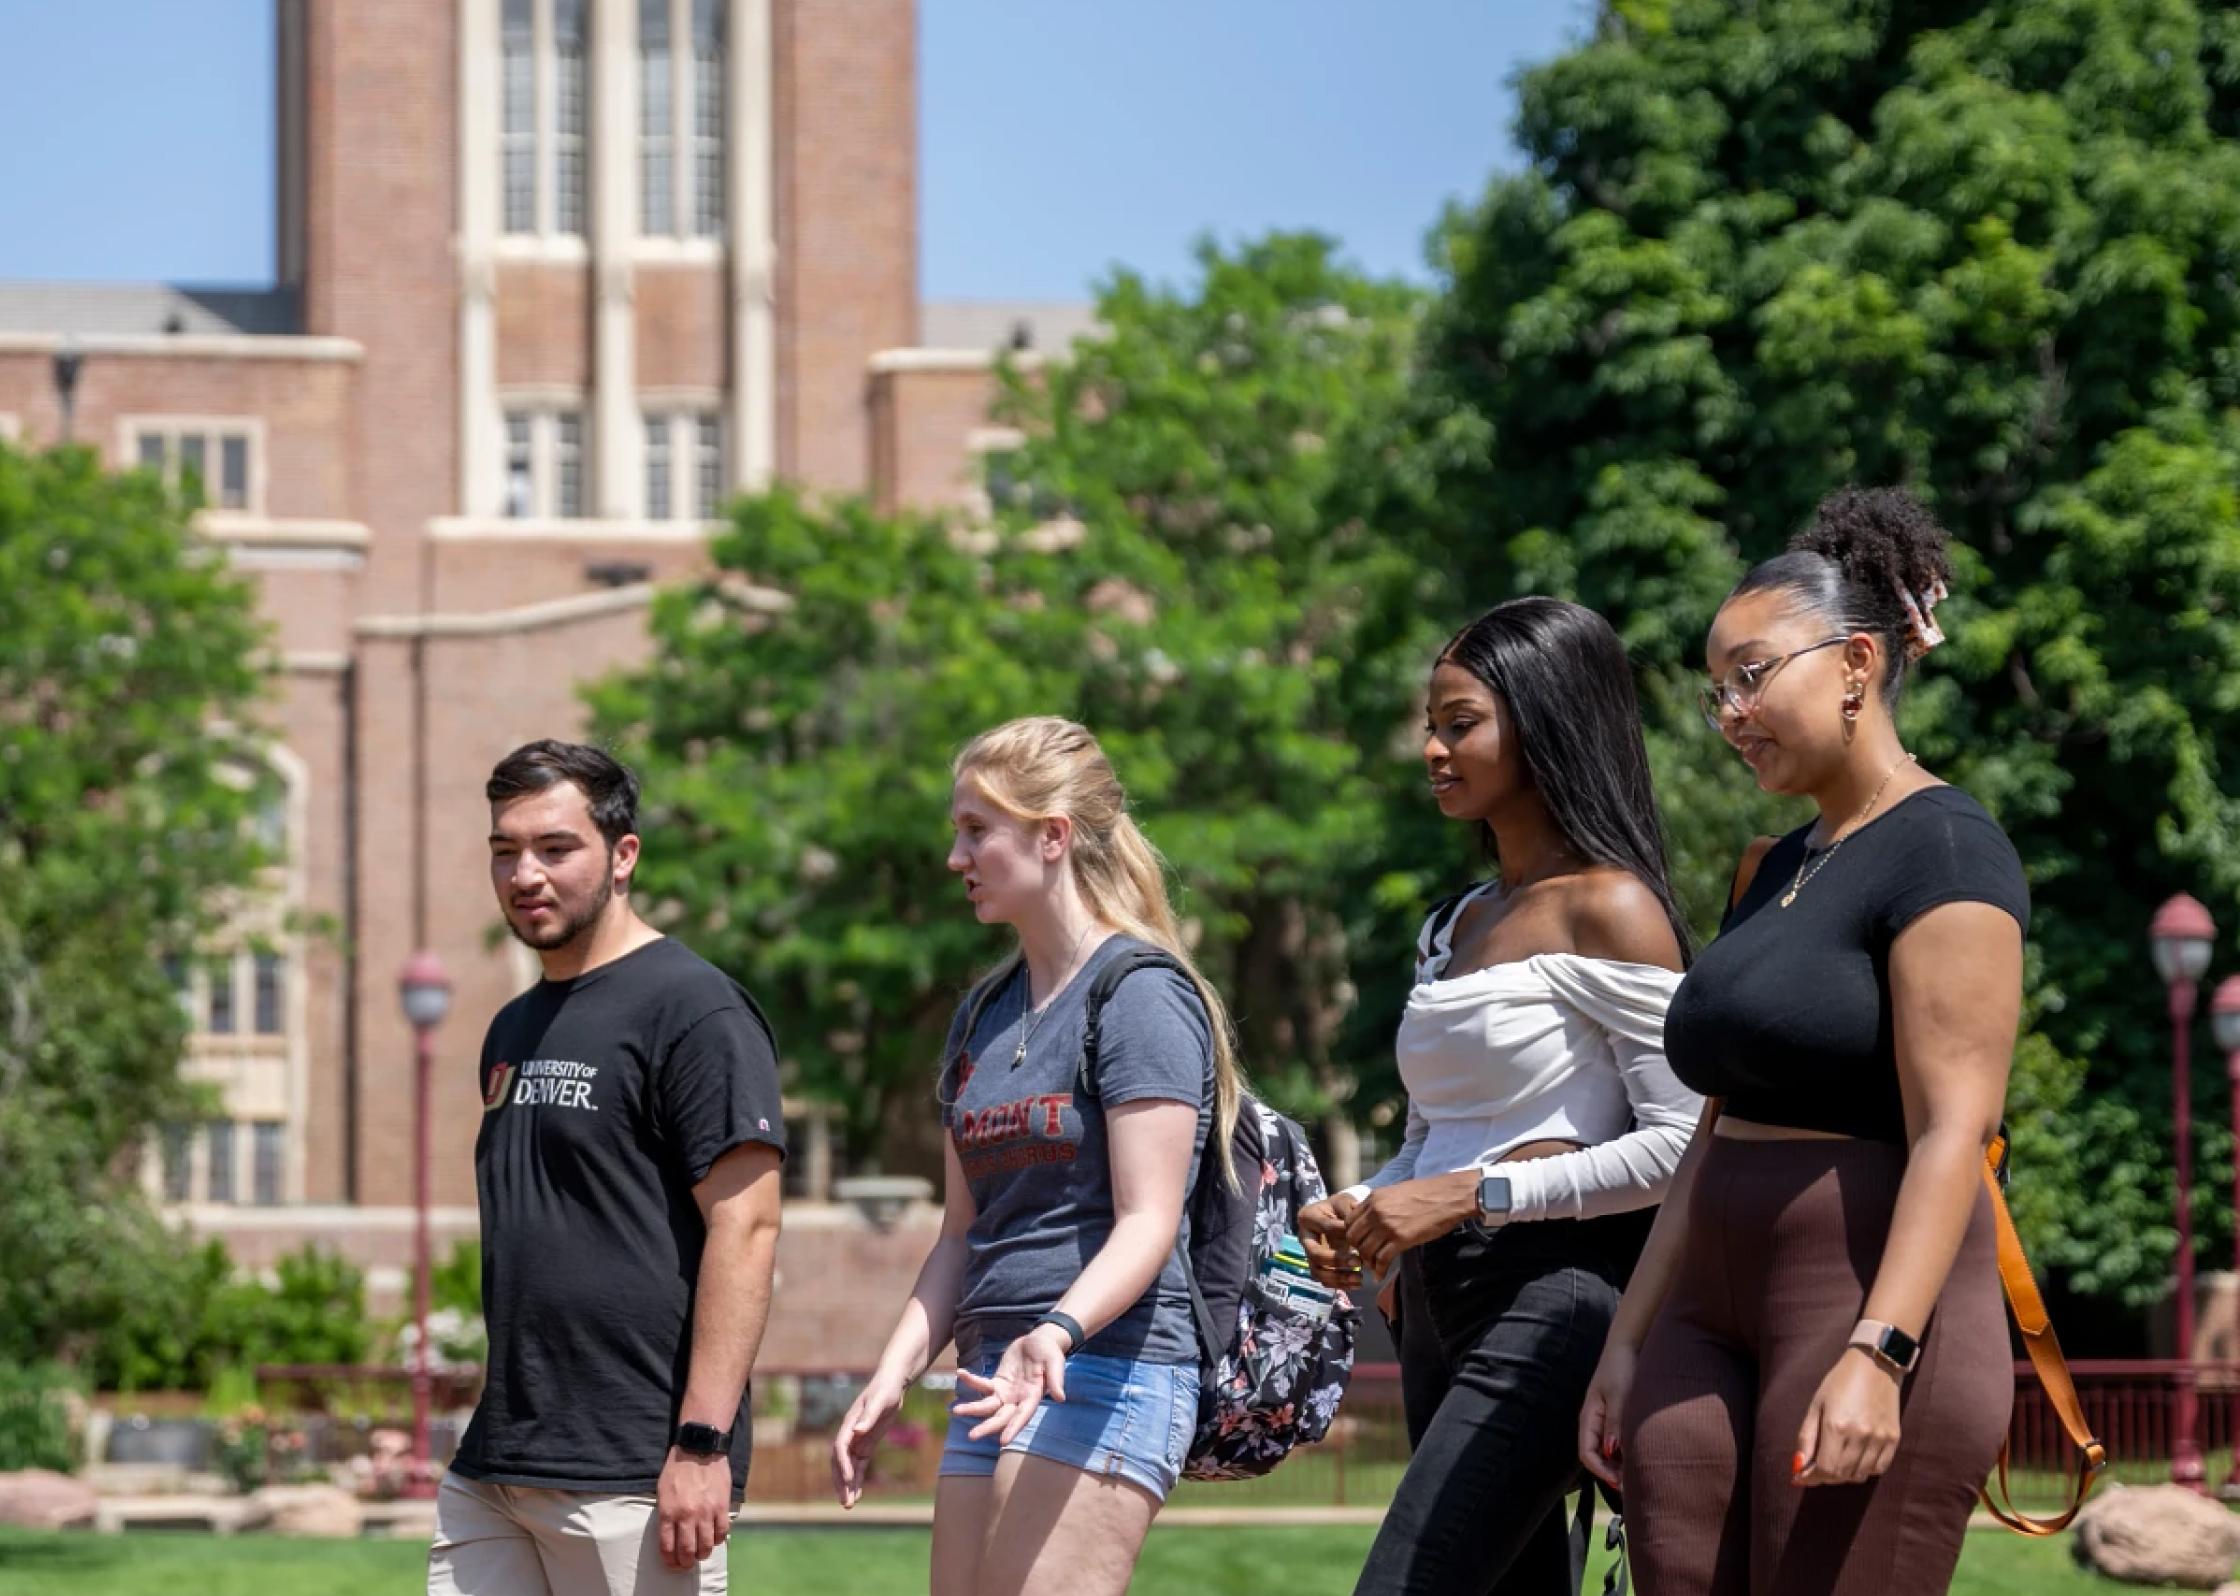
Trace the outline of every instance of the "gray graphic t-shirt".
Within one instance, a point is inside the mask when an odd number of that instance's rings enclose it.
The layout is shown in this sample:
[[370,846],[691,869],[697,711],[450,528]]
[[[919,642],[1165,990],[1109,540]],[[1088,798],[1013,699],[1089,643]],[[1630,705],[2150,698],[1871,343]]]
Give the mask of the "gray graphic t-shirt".
[[[1025,1017],[1027,977],[1023,967],[985,1003],[969,1038],[962,1037],[966,1007],[952,1021],[941,1081],[942,1122],[953,1138],[976,1208],[955,1331],[960,1357],[969,1359],[981,1345],[1016,1336],[1056,1303],[1111,1234],[1114,1212],[1104,1109],[1150,1098],[1194,1103],[1199,1109],[1189,1177],[1195,1183],[1212,1114],[1212,1055],[1208,1015],[1194,987],[1173,970],[1142,970],[1125,977],[1103,1010],[1097,1068],[1098,1101],[1082,1102],[1078,1091],[1088,992],[1102,964],[1141,943],[1118,935],[1106,939],[1038,1018]],[[1090,1353],[1167,1364],[1195,1363],[1199,1352],[1179,1249],[1145,1296],[1080,1349]],[[1029,1030],[1025,1057],[1017,1063],[1023,1024]]]

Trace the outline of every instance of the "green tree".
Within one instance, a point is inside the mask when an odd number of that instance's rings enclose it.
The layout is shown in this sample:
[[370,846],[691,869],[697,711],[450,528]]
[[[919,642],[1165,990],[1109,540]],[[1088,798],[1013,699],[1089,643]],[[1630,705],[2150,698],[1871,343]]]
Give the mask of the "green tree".
[[1116,585],[1137,603],[1116,602],[1102,635],[1115,650],[1110,667],[1085,674],[1078,714],[1099,731],[1190,890],[1212,976],[1234,1004],[1244,1060],[1276,1102],[1321,1121],[1334,1170],[1349,1179],[1357,1158],[1352,1104],[1391,1096],[1390,1029],[1352,1023],[1363,978],[1380,994],[1410,971],[1408,948],[1427,892],[1463,867],[1454,837],[1395,868],[1388,831],[1431,816],[1410,724],[1435,645],[1461,618],[1455,596],[1380,526],[1376,483],[1412,472],[1423,451],[1403,428],[1422,313],[1418,294],[1340,269],[1326,239],[1281,235],[1228,255],[1201,247],[1202,286],[1194,296],[1165,293],[1123,273],[1099,302],[1105,335],[1035,382],[1013,373],[1002,409],[1028,436],[1011,467],[1028,498],[1065,505],[1089,530],[1063,599],[1093,608]]
[[251,719],[266,682],[255,657],[264,642],[251,591],[186,525],[186,507],[148,474],[105,475],[87,450],[31,454],[0,445],[0,1362],[73,1354],[139,1294],[157,1291],[176,1255],[136,1192],[132,1158],[156,1122],[189,1114],[195,1101],[177,1075],[185,1024],[163,960],[191,954],[224,913],[226,892],[250,886],[262,860],[250,823],[269,793]]
[[663,595],[654,612],[654,662],[595,694],[599,723],[642,767],[657,835],[641,877],[678,930],[769,997],[806,1091],[843,1108],[856,1150],[868,1151],[898,1099],[929,1120],[932,1065],[952,1004],[1001,944],[973,923],[943,865],[949,757],[972,733],[1020,713],[1079,716],[1104,738],[1149,832],[1175,864],[1211,975],[1236,1003],[1249,1066],[1296,1107],[1330,1107],[1352,1084],[1341,1051],[1352,896],[1378,860],[1393,731],[1416,684],[1420,572],[1345,504],[1378,449],[1394,442],[1416,333],[1416,295],[1343,269],[1321,239],[1282,236],[1228,254],[1207,246],[1191,291],[1160,289],[1124,272],[1100,296],[1101,331],[1059,364],[1007,375],[1002,411],[1026,437],[990,471],[997,524],[974,529],[773,495],[738,506],[709,582]]
[[[1655,745],[1691,899],[1708,920],[1739,844],[1770,815],[1689,719],[1681,676],[1739,563],[1775,552],[1823,493],[1847,481],[1910,484],[1935,506],[1959,541],[1951,646],[1933,657],[1904,718],[1924,761],[1986,801],[2022,849],[2036,896],[2027,1024],[2014,1090],[2020,1216],[2034,1243],[2082,1289],[2141,1301],[2161,1291],[2170,1256],[2165,1033],[2141,938],[2156,899],[2188,885],[2240,925],[2240,275],[2240,27],[2231,8],[2179,0],[1799,0],[1611,0],[1588,43],[1522,79],[1519,135],[1529,165],[1444,226],[1438,252],[1448,278],[1430,339],[1422,425],[1467,443],[1442,457],[1431,501],[1450,529],[1429,544],[1470,592],[1565,591],[1611,615],[1654,677]],[[2203,1246],[2228,1246],[2222,1199],[2203,1191]]]

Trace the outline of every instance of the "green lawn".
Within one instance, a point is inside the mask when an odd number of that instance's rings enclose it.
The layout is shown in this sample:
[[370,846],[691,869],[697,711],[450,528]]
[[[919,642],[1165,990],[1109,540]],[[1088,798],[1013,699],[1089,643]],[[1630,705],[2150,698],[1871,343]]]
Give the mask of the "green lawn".
[[[415,1544],[377,1541],[344,1543],[160,1533],[105,1537],[0,1531],[0,1590],[11,1596],[407,1596],[423,1587],[424,1550]],[[1154,1532],[1133,1589],[1134,1596],[1222,1596],[1226,1593],[1281,1591],[1288,1596],[1347,1596],[1372,1536],[1366,1528],[1278,1528],[1247,1530],[1176,1527]],[[852,1596],[923,1596],[928,1536],[918,1530],[749,1530],[734,1540],[734,1589],[760,1596],[845,1590]],[[2065,1542],[2028,1542],[2001,1532],[1973,1532],[1952,1596],[2114,1596],[2124,1588],[2073,1569]]]

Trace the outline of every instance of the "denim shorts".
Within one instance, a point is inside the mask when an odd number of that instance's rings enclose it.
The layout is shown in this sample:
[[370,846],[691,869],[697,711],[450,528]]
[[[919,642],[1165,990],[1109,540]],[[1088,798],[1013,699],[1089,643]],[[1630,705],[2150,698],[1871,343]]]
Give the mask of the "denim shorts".
[[[975,1441],[968,1434],[982,1419],[952,1414],[938,1473],[946,1477],[987,1477],[994,1473],[1000,1452],[1013,1452],[1052,1460],[1103,1477],[1125,1479],[1163,1502],[1178,1480],[1198,1421],[1199,1375],[1195,1365],[1172,1365],[1076,1352],[1065,1362],[1065,1402],[1044,1399],[1012,1442],[1000,1447],[994,1433]],[[992,1343],[963,1366],[977,1376],[990,1377],[999,1363],[1005,1343]],[[975,1393],[960,1381],[956,1401],[972,1401]]]

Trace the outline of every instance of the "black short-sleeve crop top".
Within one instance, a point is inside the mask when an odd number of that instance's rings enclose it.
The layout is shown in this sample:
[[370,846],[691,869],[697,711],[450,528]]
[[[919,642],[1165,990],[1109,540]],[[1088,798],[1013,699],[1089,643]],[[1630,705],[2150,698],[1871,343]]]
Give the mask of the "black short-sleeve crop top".
[[1945,903],[1976,900],[2004,909],[2028,931],[2030,899],[2020,859],[2002,829],[1971,797],[1948,785],[1919,790],[1857,830],[1786,908],[1778,907],[1806,858],[1810,825],[1781,839],[1766,855],[1751,885],[1680,985],[1666,1015],[1666,1051],[1675,1075],[1694,1092],[1725,1098],[1724,1111],[1740,1119],[1903,1144],[1907,1137],[1895,1058],[1888,959],[1893,939],[1919,916]]

